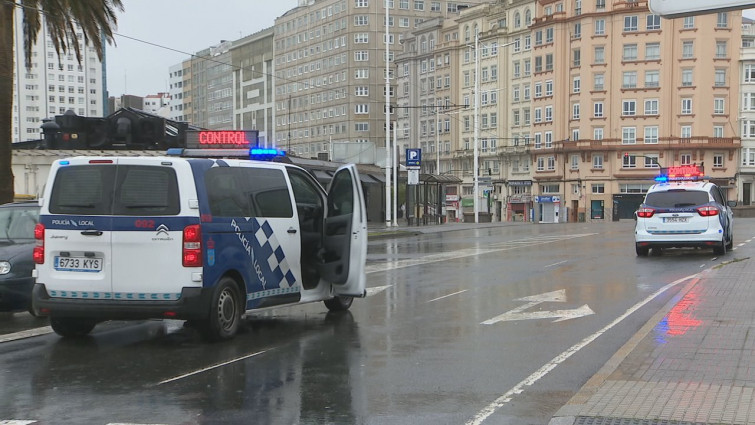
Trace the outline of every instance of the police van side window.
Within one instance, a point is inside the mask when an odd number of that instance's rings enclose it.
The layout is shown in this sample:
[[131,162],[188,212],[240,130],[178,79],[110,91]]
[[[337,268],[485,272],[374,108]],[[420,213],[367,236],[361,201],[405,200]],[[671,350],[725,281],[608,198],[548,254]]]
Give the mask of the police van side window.
[[210,209],[213,216],[226,217],[279,217],[288,218],[293,217],[293,211],[290,193],[282,170],[245,167],[215,167],[208,170],[205,174],[205,183],[207,190]]
[[348,172],[342,172],[336,174],[331,184],[330,192],[330,199],[331,205],[329,205],[328,214],[329,217],[341,216],[353,213],[353,202],[352,183],[350,175]]

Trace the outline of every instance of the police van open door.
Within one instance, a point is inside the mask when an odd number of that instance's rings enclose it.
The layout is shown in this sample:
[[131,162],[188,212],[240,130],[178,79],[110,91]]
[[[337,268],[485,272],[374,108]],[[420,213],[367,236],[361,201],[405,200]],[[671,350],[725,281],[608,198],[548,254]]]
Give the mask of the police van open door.
[[367,228],[366,205],[359,175],[355,165],[349,164],[339,168],[334,175],[329,186],[323,240],[324,252],[320,272],[322,278],[332,284],[334,295],[345,297],[364,297],[366,292],[366,279],[365,268],[367,245]]

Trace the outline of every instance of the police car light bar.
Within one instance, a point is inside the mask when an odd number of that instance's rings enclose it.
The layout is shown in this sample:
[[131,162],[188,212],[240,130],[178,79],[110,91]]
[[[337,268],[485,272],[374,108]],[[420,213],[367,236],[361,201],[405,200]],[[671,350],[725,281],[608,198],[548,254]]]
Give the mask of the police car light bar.
[[198,149],[176,148],[169,148],[165,154],[169,156],[174,156],[200,158],[232,158],[243,159],[266,160],[271,160],[276,157],[285,156],[285,151],[269,148],[232,149]]
[[684,165],[682,166],[674,166],[665,168],[661,168],[660,174],[654,180],[658,182],[679,181],[692,181],[703,180],[707,178],[704,174],[703,166],[691,165]]

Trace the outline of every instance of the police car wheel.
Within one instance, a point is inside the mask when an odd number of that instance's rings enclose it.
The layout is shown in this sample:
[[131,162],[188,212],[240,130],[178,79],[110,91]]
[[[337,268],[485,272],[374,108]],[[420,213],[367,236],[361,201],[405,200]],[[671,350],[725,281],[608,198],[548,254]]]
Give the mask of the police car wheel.
[[345,311],[349,309],[353,302],[353,297],[343,296],[334,296],[336,297],[324,301],[325,306],[331,311]]
[[234,337],[239,327],[241,319],[241,305],[239,292],[235,281],[231,278],[225,276],[218,284],[213,295],[210,307],[210,313],[209,318],[204,327],[204,332],[205,336],[208,340],[215,341],[225,340]]
[[54,332],[63,337],[80,337],[85,336],[91,332],[96,325],[96,321],[90,319],[78,318],[62,318],[50,317],[50,324]]
[[725,236],[718,245],[713,248],[713,253],[717,255],[724,255],[726,254],[727,246],[725,238]]
[[729,234],[729,241],[726,245],[726,249],[729,250],[731,250],[733,247],[733,234]]

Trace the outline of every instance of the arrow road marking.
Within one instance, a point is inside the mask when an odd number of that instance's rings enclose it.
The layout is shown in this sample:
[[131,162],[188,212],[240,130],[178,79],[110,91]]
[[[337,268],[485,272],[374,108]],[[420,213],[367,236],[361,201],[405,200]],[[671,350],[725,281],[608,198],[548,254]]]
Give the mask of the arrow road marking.
[[544,302],[566,302],[565,289],[555,291],[516,299],[515,301],[524,301],[526,304],[508,311],[507,312],[483,322],[480,324],[489,325],[504,321],[509,321],[556,318],[553,322],[558,322],[590,315],[595,314],[586,304],[576,309],[565,310],[545,311],[526,312],[524,311]]

